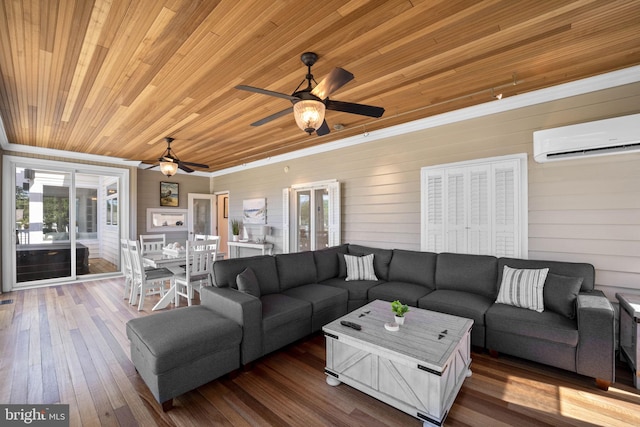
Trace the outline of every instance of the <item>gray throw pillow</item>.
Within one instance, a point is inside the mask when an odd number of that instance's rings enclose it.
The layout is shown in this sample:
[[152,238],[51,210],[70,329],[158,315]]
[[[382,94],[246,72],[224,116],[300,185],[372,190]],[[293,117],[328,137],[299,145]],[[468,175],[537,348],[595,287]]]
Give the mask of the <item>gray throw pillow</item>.
[[253,270],[247,267],[246,269],[239,274],[236,278],[236,284],[239,291],[249,294],[258,298],[260,298],[261,294],[259,284],[256,276]]
[[583,281],[583,277],[572,277],[548,273],[544,287],[544,305],[546,309],[565,316],[570,319],[575,318],[575,303]]

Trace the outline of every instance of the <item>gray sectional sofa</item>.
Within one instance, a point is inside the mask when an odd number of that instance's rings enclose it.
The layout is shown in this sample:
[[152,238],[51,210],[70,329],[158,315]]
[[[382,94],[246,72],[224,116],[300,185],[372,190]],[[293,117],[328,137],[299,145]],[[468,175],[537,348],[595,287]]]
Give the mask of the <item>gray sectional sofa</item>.
[[[615,323],[613,307],[602,293],[594,290],[594,268],[591,264],[502,258],[487,256],[380,249],[350,244],[309,252],[261,256],[217,261],[213,269],[213,287],[204,288],[201,293],[202,305],[242,326],[243,336],[240,345],[241,364],[245,365],[269,353],[321,329],[323,325],[375,299],[391,301],[398,299],[408,305],[474,319],[471,344],[477,348],[513,355],[593,377],[600,388],[606,389],[614,381],[615,347]],[[549,307],[541,312],[495,302],[500,287],[504,265],[517,269],[548,268],[550,273],[545,284],[545,304]],[[373,266],[377,280],[348,280],[344,254],[359,256],[374,254]]]

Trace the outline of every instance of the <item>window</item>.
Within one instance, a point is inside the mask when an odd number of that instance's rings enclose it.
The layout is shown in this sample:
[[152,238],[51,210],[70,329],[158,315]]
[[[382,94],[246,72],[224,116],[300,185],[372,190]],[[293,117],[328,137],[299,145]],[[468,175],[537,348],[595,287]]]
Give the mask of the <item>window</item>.
[[509,156],[423,168],[421,172],[422,212],[422,250],[436,252],[453,252],[473,254],[488,254],[499,256],[524,257],[527,253],[527,199],[526,195],[527,183],[526,154]]

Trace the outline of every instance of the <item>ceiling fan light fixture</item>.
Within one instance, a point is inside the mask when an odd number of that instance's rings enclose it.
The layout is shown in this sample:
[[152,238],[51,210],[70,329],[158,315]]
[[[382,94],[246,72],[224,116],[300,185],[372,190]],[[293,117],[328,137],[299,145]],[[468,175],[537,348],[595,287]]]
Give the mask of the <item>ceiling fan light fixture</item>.
[[170,177],[176,174],[178,168],[178,164],[174,162],[165,161],[161,161],[159,164],[161,173],[168,177]]
[[309,134],[311,134],[323,125],[325,114],[325,105],[323,102],[316,100],[302,100],[295,103],[293,107],[295,120],[300,129],[301,129]]

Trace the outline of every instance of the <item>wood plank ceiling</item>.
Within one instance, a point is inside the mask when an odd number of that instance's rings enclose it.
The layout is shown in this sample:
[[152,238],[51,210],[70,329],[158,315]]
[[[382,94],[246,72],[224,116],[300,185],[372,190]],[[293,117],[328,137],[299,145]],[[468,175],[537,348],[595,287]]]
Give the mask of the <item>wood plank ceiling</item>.
[[[603,1],[533,0],[320,1],[249,0],[94,0],[13,0],[0,2],[0,113],[10,143],[133,159],[155,159],[163,153],[165,136],[176,138],[172,148],[183,161],[208,163],[213,171],[492,100],[492,89],[505,97],[640,64],[640,0]],[[249,124],[291,106],[287,100],[234,89],[239,83],[291,94],[307,74],[299,56],[306,51],[317,52],[320,58],[312,71],[318,82],[337,65],[353,73],[356,78],[332,95],[332,99],[381,106],[387,110],[381,119],[328,111],[326,119],[333,132],[325,136],[308,136],[297,127],[291,114],[257,128]],[[335,124],[343,124],[344,130],[332,130]]]

